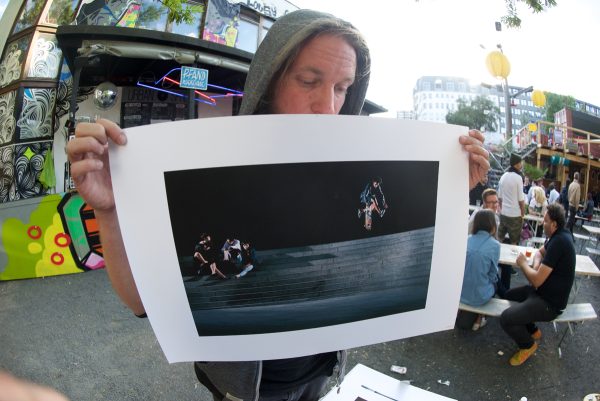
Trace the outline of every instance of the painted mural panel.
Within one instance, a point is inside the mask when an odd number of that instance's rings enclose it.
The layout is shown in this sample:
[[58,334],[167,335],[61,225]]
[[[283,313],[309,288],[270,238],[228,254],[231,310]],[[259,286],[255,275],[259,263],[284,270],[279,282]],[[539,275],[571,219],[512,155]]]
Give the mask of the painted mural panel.
[[37,78],[56,78],[58,74],[62,55],[62,51],[58,46],[58,42],[55,35],[47,34],[40,34],[35,41],[30,52],[30,57],[29,70],[27,74],[28,77]]
[[167,23],[167,19],[168,9],[159,2],[148,0],[108,1],[103,1],[94,0],[92,1],[84,1],[80,7],[75,18],[76,24],[81,25],[94,25],[117,26],[165,31]]
[[79,0],[53,0],[50,7],[48,14],[46,15],[45,22],[50,24],[61,25],[66,25],[71,23],[74,19],[75,13]]
[[0,280],[12,280],[83,272],[104,267],[104,261],[98,235],[97,225],[92,211],[77,193],[63,193],[0,205]]
[[17,91],[15,90],[0,95],[0,146],[14,142],[14,137],[16,124],[15,111],[15,104]]
[[240,14],[240,6],[237,4],[232,4],[225,0],[209,0],[208,4],[206,21],[203,33],[203,39],[212,42],[234,47],[237,39],[239,14]]
[[22,68],[26,58],[28,45],[31,40],[31,36],[27,36],[7,44],[4,56],[0,64],[0,87],[5,87],[11,83],[20,79]]
[[17,33],[32,26],[36,23],[39,18],[41,12],[46,1],[44,0],[27,0],[23,9],[15,24],[12,34]]
[[56,93],[56,89],[32,88],[25,88],[23,92],[23,103],[19,119],[17,121],[17,131],[21,141],[27,141],[42,138],[51,137],[52,133],[52,114],[54,107]]
[[52,147],[52,141],[39,142],[20,145],[15,145],[14,164],[15,196],[15,200],[24,199],[44,195],[47,191],[38,180],[39,175],[43,168],[45,155]]
[[0,148],[0,203],[8,202],[15,199],[14,174],[14,146],[10,145]]

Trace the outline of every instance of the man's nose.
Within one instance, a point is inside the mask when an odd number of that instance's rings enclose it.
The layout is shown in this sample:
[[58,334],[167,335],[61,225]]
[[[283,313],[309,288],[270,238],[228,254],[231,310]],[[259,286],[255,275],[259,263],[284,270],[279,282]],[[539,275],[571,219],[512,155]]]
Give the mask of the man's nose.
[[312,103],[312,112],[315,114],[336,114],[335,105],[335,93],[334,88],[323,88],[317,95],[314,99]]

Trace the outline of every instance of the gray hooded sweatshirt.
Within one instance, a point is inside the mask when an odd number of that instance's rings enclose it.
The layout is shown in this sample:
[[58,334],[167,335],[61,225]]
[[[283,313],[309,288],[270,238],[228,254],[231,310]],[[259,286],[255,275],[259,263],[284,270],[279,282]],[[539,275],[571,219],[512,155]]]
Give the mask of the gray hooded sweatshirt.
[[[298,10],[281,17],[273,24],[253,58],[246,81],[240,115],[261,114],[269,114],[268,92],[273,78],[293,51],[308,38],[325,29],[354,26],[329,14],[308,10]],[[262,369],[262,361],[251,361],[249,362],[195,362],[195,369],[199,380],[214,394],[221,394],[225,400],[238,401],[258,401]],[[340,114],[359,115],[363,105],[369,79],[370,63],[370,56],[366,46],[362,51],[357,50],[357,64],[355,82],[348,90]],[[347,354],[342,350],[338,355],[337,377],[339,381],[343,376]]]

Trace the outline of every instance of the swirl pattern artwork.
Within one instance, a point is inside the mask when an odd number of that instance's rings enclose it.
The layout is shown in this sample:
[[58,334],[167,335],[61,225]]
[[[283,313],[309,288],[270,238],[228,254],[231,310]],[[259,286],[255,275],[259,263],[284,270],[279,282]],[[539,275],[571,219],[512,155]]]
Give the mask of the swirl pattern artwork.
[[5,87],[16,80],[20,79],[21,75],[22,65],[25,59],[28,43],[31,38],[30,36],[20,39],[7,45],[7,49],[5,53],[4,57],[0,63],[0,87]]
[[17,91],[13,91],[0,95],[0,145],[4,145],[10,143],[14,140],[16,121],[14,114],[16,95]]
[[21,141],[47,137],[52,136],[52,115],[56,93],[56,89],[43,89],[25,88],[23,93],[23,104],[20,117],[17,121],[17,126],[19,130],[19,136]]
[[52,146],[52,141],[46,141],[23,145],[15,145],[15,152],[14,171],[15,189],[14,200],[25,199],[46,194],[47,192],[38,180],[39,175],[43,168],[45,155]]
[[14,175],[14,146],[11,145],[0,148],[0,202],[3,203],[13,200],[15,196]]
[[58,74],[62,53],[61,49],[57,46],[57,39],[52,35],[40,35],[37,40],[31,52],[31,58],[28,75],[29,77],[44,78],[56,78],[57,74]]

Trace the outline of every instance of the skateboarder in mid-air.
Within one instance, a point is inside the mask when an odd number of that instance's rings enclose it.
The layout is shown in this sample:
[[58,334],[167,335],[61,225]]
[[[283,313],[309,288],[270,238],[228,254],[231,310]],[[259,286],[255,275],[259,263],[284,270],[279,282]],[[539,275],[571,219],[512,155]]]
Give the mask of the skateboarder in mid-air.
[[364,228],[371,231],[372,225],[372,214],[374,210],[382,218],[388,206],[385,200],[381,185],[382,183],[382,178],[378,177],[374,177],[366,186],[360,195],[360,199],[361,205],[358,210],[358,218],[361,219],[363,212],[365,216]]

